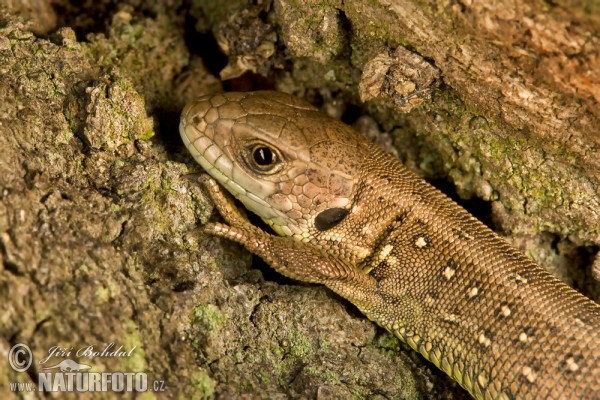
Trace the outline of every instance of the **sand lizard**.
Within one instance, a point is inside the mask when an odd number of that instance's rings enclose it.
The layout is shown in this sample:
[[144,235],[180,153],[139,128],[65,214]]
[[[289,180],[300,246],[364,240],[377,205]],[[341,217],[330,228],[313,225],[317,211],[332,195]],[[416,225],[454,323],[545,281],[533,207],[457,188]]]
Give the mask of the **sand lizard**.
[[366,316],[391,332],[436,365],[478,399],[549,398],[600,399],[600,306],[563,284],[494,233],[465,210],[343,123],[324,115],[306,101],[278,92],[208,94],[187,105],[181,114],[180,133],[187,148],[208,173],[281,236],[270,235],[246,221],[214,180],[206,177],[202,180],[227,224],[207,223],[200,228],[203,232],[237,241],[284,275],[298,280],[323,284],[355,304]]

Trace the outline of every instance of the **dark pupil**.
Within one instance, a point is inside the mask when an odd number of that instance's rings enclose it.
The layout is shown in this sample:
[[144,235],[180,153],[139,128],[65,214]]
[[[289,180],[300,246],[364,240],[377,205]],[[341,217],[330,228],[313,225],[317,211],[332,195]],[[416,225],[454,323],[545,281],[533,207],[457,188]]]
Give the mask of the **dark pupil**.
[[254,149],[253,156],[254,160],[258,165],[263,166],[268,166],[273,164],[275,160],[275,155],[270,148],[266,147],[259,147]]

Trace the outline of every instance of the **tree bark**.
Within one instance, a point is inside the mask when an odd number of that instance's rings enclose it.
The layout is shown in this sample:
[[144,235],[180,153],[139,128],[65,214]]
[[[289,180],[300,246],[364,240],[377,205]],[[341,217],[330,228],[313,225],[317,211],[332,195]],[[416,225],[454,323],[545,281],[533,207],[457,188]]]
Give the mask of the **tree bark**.
[[[268,79],[247,76],[224,83],[227,89],[279,89],[306,97],[330,114],[344,119],[398,156],[415,172],[460,195],[478,216],[490,217],[495,228],[547,268],[598,302],[600,287],[587,274],[600,241],[600,123],[599,6],[592,2],[495,0],[383,1],[223,1],[182,2],[167,0],[131,6],[103,0],[76,5],[66,1],[32,0],[0,4],[0,347],[5,355],[17,343],[30,345],[35,361],[28,374],[14,371],[7,357],[0,357],[0,398],[11,398],[10,382],[35,382],[40,369],[66,358],[92,365],[92,371],[148,372],[152,379],[165,380],[168,391],[155,397],[240,397],[244,395],[302,398],[468,398],[464,391],[434,367],[323,288],[299,286],[257,265],[244,250],[227,242],[188,233],[196,224],[211,219],[212,207],[201,189],[184,175],[201,171],[182,146],[177,130],[180,109],[193,97],[224,89],[210,69],[220,58],[215,43],[228,53],[229,63],[221,74],[230,78],[250,70]],[[92,345],[100,349],[111,343],[133,350],[130,357],[58,357],[41,365],[52,346],[75,350]],[[94,393],[89,397],[112,397],[112,393]]]

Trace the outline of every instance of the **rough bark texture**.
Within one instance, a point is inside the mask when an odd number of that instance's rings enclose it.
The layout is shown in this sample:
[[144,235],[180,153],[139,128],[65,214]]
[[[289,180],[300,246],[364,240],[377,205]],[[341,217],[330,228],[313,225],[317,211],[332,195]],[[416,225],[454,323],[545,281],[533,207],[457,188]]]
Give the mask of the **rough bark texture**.
[[[396,154],[414,171],[442,186],[449,180],[472,211],[487,219],[531,257],[598,302],[600,289],[589,274],[600,237],[600,7],[597,2],[494,0],[265,1],[259,4],[164,0],[149,5],[133,0],[122,6],[109,1],[88,1],[77,7],[65,1],[9,1],[0,3],[0,372],[0,398],[11,398],[9,382],[37,381],[36,375],[51,346],[77,349],[91,345],[102,347],[111,342],[134,350],[130,357],[71,358],[92,365],[94,371],[146,372],[167,383],[167,392],[143,394],[148,397],[238,398],[243,395],[276,398],[467,398],[463,390],[387,333],[371,324],[350,306],[321,287],[303,287],[253,268],[251,256],[229,243],[189,233],[194,225],[211,217],[212,208],[202,190],[183,175],[201,171],[181,146],[177,129],[179,109],[194,96],[222,90],[221,82],[204,67],[219,57],[209,37],[212,32],[229,57],[228,77],[248,70],[270,75],[267,84],[315,101],[327,113],[350,120],[365,112],[355,127]],[[440,71],[441,85],[426,92],[409,114],[398,111],[397,93],[411,97],[415,72],[399,77],[393,64],[400,45]],[[389,68],[380,75],[377,88],[367,85],[373,99],[361,106],[359,96],[362,70],[385,55]],[[12,371],[6,355],[17,342],[30,345],[35,363],[29,374]],[[229,86],[248,85],[242,78]],[[89,397],[113,397],[109,392]]]

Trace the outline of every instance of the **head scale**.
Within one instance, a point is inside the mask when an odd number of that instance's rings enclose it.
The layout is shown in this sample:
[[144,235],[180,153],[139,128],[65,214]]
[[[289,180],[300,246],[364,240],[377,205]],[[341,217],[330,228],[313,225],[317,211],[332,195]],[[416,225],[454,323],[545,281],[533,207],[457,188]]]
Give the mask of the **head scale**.
[[317,233],[335,226],[348,212],[355,189],[358,172],[367,153],[366,142],[348,126],[322,114],[309,103],[286,94],[277,92],[253,92],[249,93],[227,93],[204,96],[187,105],[181,116],[180,133],[187,148],[208,173],[225,187],[249,209],[258,215],[282,235],[310,241]]

